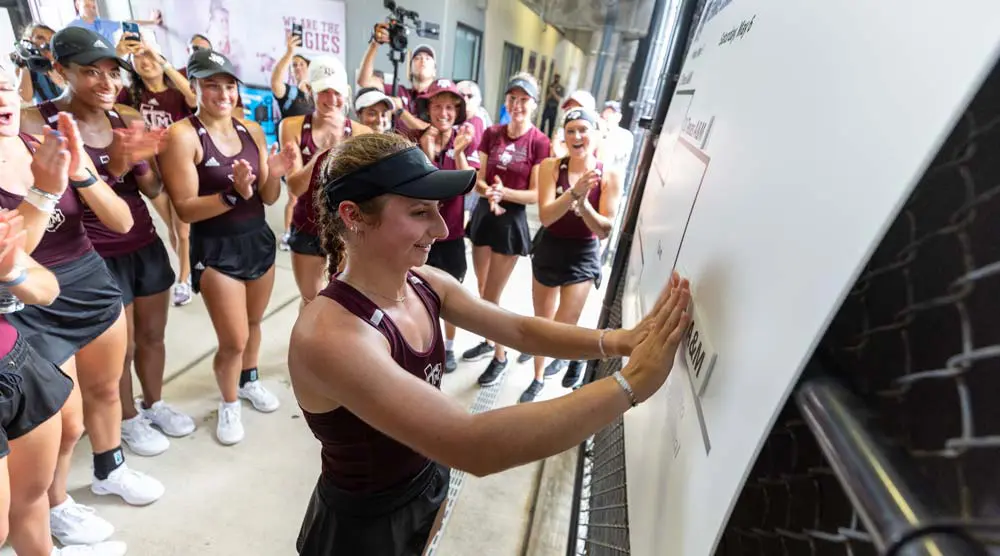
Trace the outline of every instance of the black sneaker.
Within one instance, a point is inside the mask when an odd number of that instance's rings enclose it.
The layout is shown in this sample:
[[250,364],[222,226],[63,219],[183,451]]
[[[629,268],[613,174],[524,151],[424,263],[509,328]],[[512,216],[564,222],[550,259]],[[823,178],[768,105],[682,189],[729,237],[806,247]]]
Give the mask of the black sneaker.
[[547,379],[556,375],[557,375],[567,368],[567,363],[565,360],[555,359],[549,365],[545,367],[544,376]]
[[517,359],[517,363],[520,364],[526,363],[534,357],[533,355],[525,353],[521,353],[518,357]]
[[493,385],[499,382],[507,365],[507,361],[499,361],[495,358],[493,358],[487,367],[486,371],[482,373],[478,379],[479,385],[484,387]]
[[535,399],[542,390],[544,386],[544,382],[534,380],[522,394],[519,399],[519,403],[528,403],[534,401]]
[[584,368],[583,362],[579,361],[573,361],[569,363],[567,371],[562,380],[562,386],[565,388],[575,388],[581,380],[583,374]]
[[446,350],[445,359],[445,373],[451,373],[457,369],[457,362],[453,350]]
[[495,352],[495,347],[484,340],[483,342],[464,352],[462,356],[463,361],[477,361]]

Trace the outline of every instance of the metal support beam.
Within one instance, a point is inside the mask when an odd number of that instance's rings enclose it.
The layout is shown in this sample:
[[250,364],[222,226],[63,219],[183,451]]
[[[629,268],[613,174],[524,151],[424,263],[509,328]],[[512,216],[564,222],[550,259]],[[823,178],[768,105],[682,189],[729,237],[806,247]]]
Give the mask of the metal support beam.
[[958,525],[948,523],[944,516],[937,515],[930,509],[937,507],[931,490],[924,487],[926,481],[916,473],[916,464],[908,454],[883,438],[871,422],[870,414],[860,401],[835,380],[824,376],[803,381],[795,395],[795,400],[807,424],[817,438],[820,448],[871,536],[876,549],[882,554],[905,556],[986,556],[986,550]]
[[605,15],[605,21],[601,36],[599,50],[593,76],[593,80],[590,85],[590,92],[596,99],[600,100],[603,78],[607,68],[613,55],[613,46],[618,18],[619,0],[610,0],[607,5]]

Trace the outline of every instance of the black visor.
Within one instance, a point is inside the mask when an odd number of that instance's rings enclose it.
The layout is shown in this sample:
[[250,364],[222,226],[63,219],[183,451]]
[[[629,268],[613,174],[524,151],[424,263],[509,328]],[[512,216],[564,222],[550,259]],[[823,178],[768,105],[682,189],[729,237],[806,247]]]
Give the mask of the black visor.
[[533,83],[525,79],[517,78],[513,78],[508,84],[505,91],[505,94],[509,93],[513,90],[518,89],[522,90],[537,102],[539,99],[539,94],[537,88]]
[[364,202],[385,194],[393,194],[420,200],[446,200],[469,192],[475,184],[476,170],[438,170],[428,159],[419,147],[414,146],[382,159],[377,162],[325,184],[323,188],[328,210],[335,212],[342,201]]

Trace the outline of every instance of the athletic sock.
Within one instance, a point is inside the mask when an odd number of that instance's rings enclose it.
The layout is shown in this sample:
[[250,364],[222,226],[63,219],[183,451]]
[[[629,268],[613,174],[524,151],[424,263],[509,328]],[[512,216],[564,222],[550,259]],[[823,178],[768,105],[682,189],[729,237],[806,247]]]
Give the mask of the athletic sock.
[[239,386],[241,389],[248,383],[256,381],[258,378],[258,369],[255,367],[241,371]]
[[93,454],[94,470],[96,478],[100,480],[106,480],[110,474],[124,464],[124,456],[121,445],[109,451]]
[[446,339],[445,342],[445,347],[446,351],[452,351],[453,349],[454,340],[450,339]]

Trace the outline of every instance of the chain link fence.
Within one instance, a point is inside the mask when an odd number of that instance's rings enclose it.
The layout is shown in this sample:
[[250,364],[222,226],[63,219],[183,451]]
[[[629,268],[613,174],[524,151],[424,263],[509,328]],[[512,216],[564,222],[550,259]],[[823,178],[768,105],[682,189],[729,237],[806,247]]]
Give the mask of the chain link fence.
[[[872,411],[890,441],[910,455],[925,492],[940,504],[934,509],[941,526],[960,527],[987,546],[990,554],[1000,554],[1000,384],[1000,109],[1000,71],[995,69],[954,129],[864,270],[824,337],[818,352],[826,367]],[[865,555],[876,550],[793,403],[789,403],[763,448],[732,515],[718,553],[726,555],[770,554]]]

